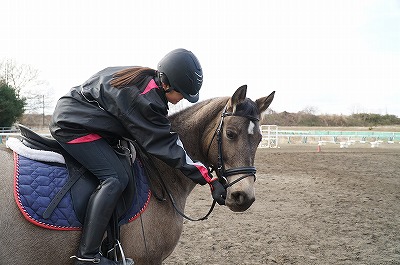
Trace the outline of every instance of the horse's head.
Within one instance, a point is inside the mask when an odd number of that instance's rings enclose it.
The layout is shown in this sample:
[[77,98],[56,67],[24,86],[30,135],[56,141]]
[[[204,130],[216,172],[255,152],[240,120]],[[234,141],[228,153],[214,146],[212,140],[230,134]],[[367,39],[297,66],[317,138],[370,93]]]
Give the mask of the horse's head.
[[246,98],[247,86],[245,85],[237,89],[233,95],[228,101],[221,114],[219,123],[213,138],[217,145],[214,144],[213,153],[219,154],[214,159],[213,164],[221,181],[228,187],[227,192],[226,205],[233,211],[239,212],[247,210],[255,200],[255,192],[254,188],[255,176],[255,172],[254,161],[257,148],[262,138],[259,121],[261,113],[266,110],[271,103],[275,92],[266,97],[260,98],[254,102],[248,98]]

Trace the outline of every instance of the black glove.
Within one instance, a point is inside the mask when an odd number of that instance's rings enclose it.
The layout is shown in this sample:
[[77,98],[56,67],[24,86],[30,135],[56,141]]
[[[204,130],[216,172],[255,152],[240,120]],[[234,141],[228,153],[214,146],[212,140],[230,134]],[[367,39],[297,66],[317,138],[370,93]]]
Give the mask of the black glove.
[[226,193],[227,195],[226,190],[223,185],[219,182],[217,178],[215,178],[209,183],[210,185],[211,191],[213,199],[220,205],[225,205]]

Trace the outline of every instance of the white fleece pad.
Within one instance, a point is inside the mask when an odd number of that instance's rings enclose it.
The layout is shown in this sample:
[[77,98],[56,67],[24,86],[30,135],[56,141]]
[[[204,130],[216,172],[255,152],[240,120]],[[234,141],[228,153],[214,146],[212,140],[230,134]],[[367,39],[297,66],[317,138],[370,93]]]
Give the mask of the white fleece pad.
[[24,145],[18,138],[9,137],[6,142],[6,146],[18,154],[33,160],[45,162],[54,162],[58,163],[65,164],[65,160],[63,156],[60,154],[52,151],[38,150],[30,148]]

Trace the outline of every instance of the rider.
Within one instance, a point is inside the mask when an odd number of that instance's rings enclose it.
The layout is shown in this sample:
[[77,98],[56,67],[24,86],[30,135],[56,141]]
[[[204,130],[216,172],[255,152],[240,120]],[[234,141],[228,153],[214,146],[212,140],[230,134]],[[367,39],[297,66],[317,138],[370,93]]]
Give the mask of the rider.
[[[86,211],[81,239],[77,256],[73,256],[79,265],[96,263],[103,265],[116,265],[124,262],[108,260],[100,254],[99,248],[108,224],[118,200],[128,183],[128,175],[112,147],[122,137],[136,140],[144,150],[165,162],[170,166],[179,169],[182,173],[195,182],[202,185],[209,183],[213,197],[220,205],[225,203],[226,191],[220,182],[208,172],[207,168],[200,162],[194,161],[188,156],[178,135],[171,131],[170,123],[167,117],[168,111],[168,102],[176,105],[183,97],[193,104],[199,100],[199,91],[202,85],[203,75],[200,63],[193,53],[184,49],[177,49],[170,52],[160,61],[156,70],[145,67],[109,67],[97,73],[84,83],[71,89],[66,95],[60,98],[55,109],[50,126],[51,134],[67,152],[83,165],[99,179],[100,183],[95,192],[90,197]],[[126,259],[127,264],[133,264],[132,259]]]

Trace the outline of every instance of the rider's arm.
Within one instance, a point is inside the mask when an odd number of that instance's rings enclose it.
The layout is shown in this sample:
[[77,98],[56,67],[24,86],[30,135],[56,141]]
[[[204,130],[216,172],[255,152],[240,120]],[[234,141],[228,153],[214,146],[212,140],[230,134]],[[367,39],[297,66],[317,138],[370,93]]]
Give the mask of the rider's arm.
[[[195,182],[203,185],[212,181],[212,178],[207,169],[201,162],[193,161],[186,152],[182,143],[177,133],[171,131],[171,126],[166,114],[167,110],[164,103],[159,101],[159,97],[154,90],[145,95],[138,95],[134,103],[126,113],[123,114],[122,119],[123,124],[134,138],[146,151],[160,159],[172,167],[180,169],[182,173],[191,179]],[[154,97],[154,100],[149,100],[152,96]]]

